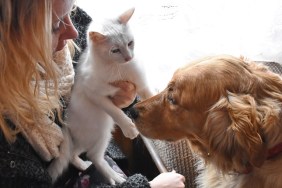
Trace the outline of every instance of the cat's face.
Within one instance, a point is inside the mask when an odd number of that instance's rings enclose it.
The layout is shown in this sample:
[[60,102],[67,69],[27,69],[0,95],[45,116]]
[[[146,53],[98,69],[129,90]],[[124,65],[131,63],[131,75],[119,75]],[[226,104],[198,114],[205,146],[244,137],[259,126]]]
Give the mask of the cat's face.
[[118,36],[114,36],[108,37],[109,41],[108,43],[109,51],[109,57],[116,62],[120,63],[124,63],[130,61],[134,56],[134,40],[132,36],[128,35],[120,35]]
[[130,9],[118,17],[117,19],[108,21],[103,24],[102,32],[89,31],[89,38],[93,45],[94,51],[95,51],[95,55],[99,55],[104,61],[111,63],[117,63],[119,64],[128,62],[133,59],[134,55],[134,38],[131,32],[127,23],[131,17],[135,9]]

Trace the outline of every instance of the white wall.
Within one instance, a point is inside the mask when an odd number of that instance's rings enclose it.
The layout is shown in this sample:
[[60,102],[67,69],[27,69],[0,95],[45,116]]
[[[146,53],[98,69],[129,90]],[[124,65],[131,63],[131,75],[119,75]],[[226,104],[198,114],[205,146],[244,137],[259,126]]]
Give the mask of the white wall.
[[282,62],[282,0],[105,0],[101,1],[95,0],[76,0],[77,4],[91,15],[94,19],[100,17],[110,17],[118,14],[130,7],[135,6],[136,10],[131,22],[136,40],[136,52],[146,67],[146,71],[150,80],[151,87],[157,90],[163,90],[175,69],[193,59],[208,55],[227,53],[237,56],[242,55],[254,60],[266,60]]

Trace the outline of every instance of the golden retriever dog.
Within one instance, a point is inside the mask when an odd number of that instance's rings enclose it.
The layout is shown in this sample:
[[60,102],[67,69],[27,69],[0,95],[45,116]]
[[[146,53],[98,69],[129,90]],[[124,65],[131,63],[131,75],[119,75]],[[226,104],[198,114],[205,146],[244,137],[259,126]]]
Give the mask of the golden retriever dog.
[[198,60],[176,70],[170,82],[162,92],[146,100],[136,104],[133,109],[133,119],[140,133],[149,138],[172,141],[187,138],[193,151],[197,152],[202,159],[204,168],[200,168],[197,180],[199,187],[212,188],[265,188],[282,187],[282,79],[279,75],[272,72],[265,66],[248,60],[227,55],[219,55]]

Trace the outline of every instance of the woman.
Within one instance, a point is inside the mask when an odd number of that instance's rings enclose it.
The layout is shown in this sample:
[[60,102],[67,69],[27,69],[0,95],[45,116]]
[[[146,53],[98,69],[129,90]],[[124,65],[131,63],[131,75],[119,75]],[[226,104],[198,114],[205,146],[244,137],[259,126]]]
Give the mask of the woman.
[[[77,32],[70,18],[70,13],[73,7],[73,0],[0,0],[0,104],[0,187],[52,187],[51,183],[52,181],[46,169],[51,160],[59,154],[59,147],[63,139],[63,135],[60,127],[54,122],[56,114],[61,114],[62,106],[62,96],[65,100],[69,93],[74,80],[73,68],[69,58],[70,51],[68,41],[77,37]],[[150,182],[143,176],[139,175],[135,175],[127,180],[124,184],[118,185],[120,187],[129,187],[131,181],[135,181],[137,177],[142,183],[139,187],[184,187],[184,177],[174,172],[166,173],[160,175]],[[125,82],[121,82],[115,85],[121,89],[118,94],[112,99],[115,104],[120,107],[128,105],[134,100],[136,94],[134,85]],[[57,55],[63,53],[63,58]]]

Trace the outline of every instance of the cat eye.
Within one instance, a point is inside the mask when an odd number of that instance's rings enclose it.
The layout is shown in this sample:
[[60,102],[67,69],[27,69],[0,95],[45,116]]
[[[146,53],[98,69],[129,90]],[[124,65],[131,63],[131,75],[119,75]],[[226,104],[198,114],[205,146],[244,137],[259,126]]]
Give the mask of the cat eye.
[[133,45],[133,41],[132,41],[128,43],[128,46],[132,46]]
[[120,50],[118,49],[114,49],[110,51],[113,53],[120,53]]

